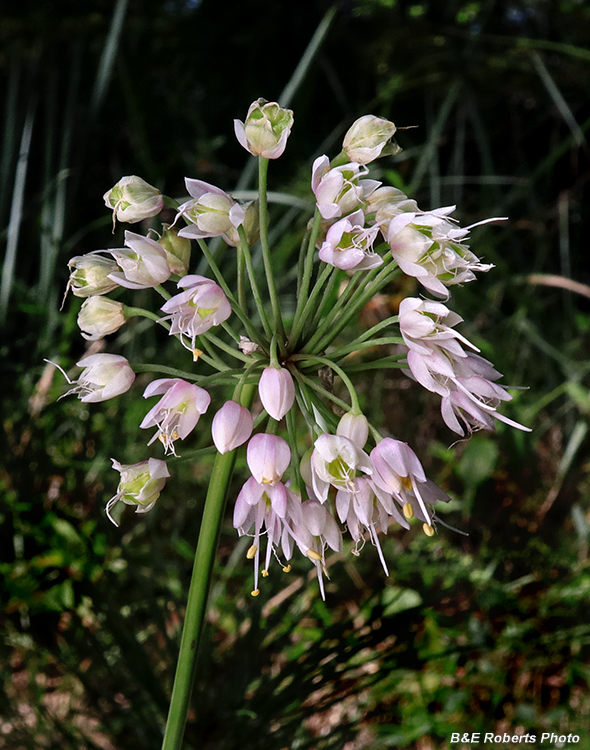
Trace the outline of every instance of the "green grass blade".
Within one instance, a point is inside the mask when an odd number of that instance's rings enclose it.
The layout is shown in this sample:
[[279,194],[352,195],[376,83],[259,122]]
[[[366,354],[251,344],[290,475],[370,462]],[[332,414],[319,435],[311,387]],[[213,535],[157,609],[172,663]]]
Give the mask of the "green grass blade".
[[0,225],[4,226],[3,220],[6,200],[8,193],[8,188],[17,140],[17,111],[21,64],[19,57],[15,55],[11,61],[9,72],[6,99],[6,106],[4,124],[4,135],[2,147],[2,155],[0,163]]
[[129,1],[130,0],[117,0],[114,10],[112,19],[103,50],[91,99],[90,108],[91,115],[95,115],[98,111],[106,95],[112,75],[115,61],[119,47],[120,40]]

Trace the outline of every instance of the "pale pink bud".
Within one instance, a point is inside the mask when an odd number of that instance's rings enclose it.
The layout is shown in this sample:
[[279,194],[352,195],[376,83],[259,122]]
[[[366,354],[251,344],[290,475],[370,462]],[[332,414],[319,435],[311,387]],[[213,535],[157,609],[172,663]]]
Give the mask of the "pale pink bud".
[[252,437],[247,447],[247,462],[254,478],[261,484],[274,484],[279,481],[289,465],[291,454],[288,444],[283,438],[269,434],[260,433]]
[[267,101],[261,98],[250,106],[245,121],[234,120],[235,134],[240,144],[253,155],[273,159],[280,157],[284,151],[294,120],[292,111],[281,107],[278,103]]
[[84,297],[106,294],[120,285],[110,278],[110,274],[119,270],[114,260],[100,256],[93,252],[82,256],[73,257],[67,264],[70,271],[70,278],[68,284],[75,296]]
[[103,196],[106,206],[113,210],[113,219],[117,219],[122,222],[135,223],[158,214],[164,206],[163,198],[159,190],[152,186],[141,178],[133,175],[121,178],[117,184]]
[[151,458],[149,460],[132,465],[122,465],[112,458],[113,467],[122,474],[117,492],[107,503],[106,512],[109,519],[114,523],[118,525],[111,516],[110,511],[119,500],[128,505],[136,505],[136,513],[146,513],[154,506],[170,475],[165,461]]
[[295,389],[292,376],[286,368],[268,367],[262,373],[259,383],[259,395],[262,403],[268,414],[279,422],[291,408],[293,405],[295,397]]
[[341,418],[337,428],[337,435],[348,438],[356,447],[362,450],[367,442],[369,431],[368,419],[362,414],[355,414],[349,412]]
[[253,419],[250,410],[231,400],[226,402],[216,414],[212,423],[212,435],[213,441],[219,453],[224,454],[235,449],[247,441],[253,431]]
[[344,137],[343,148],[349,160],[365,165],[381,156],[392,155],[400,151],[399,145],[389,143],[396,130],[396,126],[388,120],[371,115],[365,115],[354,122]]
[[77,321],[83,337],[89,340],[96,340],[115,332],[126,322],[123,303],[101,296],[92,296],[85,300],[78,315]]
[[166,253],[160,244],[154,240],[126,230],[125,235],[125,242],[126,248],[115,249],[107,251],[114,257],[121,271],[110,273],[108,278],[127,288],[134,289],[141,289],[155,287],[161,284],[169,278],[171,272],[166,257]]

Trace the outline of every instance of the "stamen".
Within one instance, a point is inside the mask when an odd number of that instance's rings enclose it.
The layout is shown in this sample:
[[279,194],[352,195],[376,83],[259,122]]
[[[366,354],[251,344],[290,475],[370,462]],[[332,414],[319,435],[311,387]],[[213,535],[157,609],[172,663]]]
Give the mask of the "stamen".
[[425,523],[423,525],[423,531],[427,536],[431,537],[435,534],[435,530],[433,526],[429,524]]
[[314,561],[318,562],[322,560],[322,556],[315,551],[311,549],[308,549],[306,553],[309,558]]
[[251,545],[247,551],[246,555],[247,559],[254,559],[255,556],[259,548],[255,545]]
[[260,594],[260,590],[258,589],[254,589],[256,590],[251,591],[251,596],[255,597],[259,595]]
[[405,503],[402,510],[403,510],[403,514],[404,516],[407,520],[411,520],[414,516],[414,512],[413,507],[410,503]]
[[268,577],[269,575],[269,574],[268,570],[264,569],[261,572],[262,577]]
[[292,569],[290,564],[287,564],[282,568],[283,572],[288,573],[292,570],[290,569]]
[[193,357],[193,361],[196,362],[200,359],[199,358],[203,353],[203,351],[195,348],[195,349],[192,350]]

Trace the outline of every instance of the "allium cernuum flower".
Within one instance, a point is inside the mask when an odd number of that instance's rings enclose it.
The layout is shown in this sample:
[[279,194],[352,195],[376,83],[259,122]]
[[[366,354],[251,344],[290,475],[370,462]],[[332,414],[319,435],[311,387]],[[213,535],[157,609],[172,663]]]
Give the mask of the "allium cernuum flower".
[[368,174],[368,169],[357,163],[351,163],[331,168],[329,158],[325,155],[319,157],[314,161],[312,169],[312,189],[316,199],[317,207],[323,219],[335,219],[357,210],[368,196],[379,187],[380,183],[374,180],[360,178]]
[[231,307],[222,289],[214,281],[199,275],[187,275],[179,280],[177,286],[185,290],[170,298],[160,309],[167,314],[162,320],[171,320],[170,335],[180,334],[191,339],[191,347],[194,351],[196,337],[228,319],[231,314]]
[[275,159],[281,156],[284,151],[294,120],[292,111],[281,107],[278,103],[266,101],[262,98],[251,104],[244,122],[234,119],[234,126],[236,137],[241,145],[253,155],[271,159]]
[[365,115],[354,122],[344,137],[343,148],[349,161],[366,165],[381,156],[391,155],[400,151],[399,147],[389,143],[396,130],[396,126],[388,120],[371,115]]
[[212,435],[213,441],[219,453],[224,454],[242,445],[249,439],[253,429],[253,419],[250,411],[233,400],[228,400],[218,411],[213,419],[212,426]]
[[120,501],[126,504],[136,506],[136,513],[146,513],[154,506],[170,475],[165,461],[151,458],[147,461],[131,465],[123,465],[114,459],[111,459],[114,468],[122,474],[116,493],[108,502],[106,508],[107,516],[114,524],[118,525],[111,516],[111,509]]
[[132,289],[142,289],[155,287],[160,285],[170,277],[171,271],[166,258],[166,254],[162,246],[156,241],[126,230],[125,235],[125,248],[120,248],[107,251],[112,255],[117,262],[120,270],[110,273],[109,278],[121,286]]
[[353,491],[355,478],[357,470],[369,475],[373,474],[373,467],[368,455],[350,439],[343,436],[324,433],[314,442],[314,449],[311,455],[311,474],[312,486],[318,500],[323,503],[327,498],[330,485],[338,489]]
[[222,235],[239,226],[245,221],[245,209],[234,201],[229,195],[219,188],[201,180],[185,178],[187,190],[192,199],[181,205],[178,210],[179,214],[192,223],[179,231],[179,236],[191,239],[208,238]]
[[279,481],[289,465],[291,453],[288,443],[283,438],[270,434],[260,433],[253,436],[248,444],[247,453],[247,463],[254,478],[259,484],[268,485],[274,485]]
[[178,232],[179,231],[167,224],[162,225],[163,230],[162,235],[158,241],[164,250],[166,255],[166,259],[170,268],[171,272],[180,276],[187,274],[189,268],[191,251],[191,243],[189,239],[179,236]]
[[110,274],[118,271],[119,267],[115,261],[92,252],[88,254],[71,258],[68,264],[70,271],[70,276],[67,289],[71,288],[74,295],[80,297],[87,297],[106,294],[119,286],[118,282],[111,278]]
[[96,340],[115,332],[126,322],[123,304],[104,296],[92,296],[85,300],[78,315],[77,321],[83,337],[89,340]]
[[364,227],[364,214],[362,210],[358,210],[341,219],[330,226],[319,252],[319,259],[342,270],[366,270],[377,267],[383,264],[383,259],[377,254],[373,252],[372,247],[379,230],[378,226]]
[[147,445],[159,439],[164,446],[166,453],[175,454],[174,441],[178,439],[184,440],[196,426],[202,414],[206,412],[209,406],[211,398],[207,391],[200,387],[177,378],[167,378],[156,380],[149,384],[143,393],[144,399],[156,395],[163,395],[156,405],[151,409],[140,424],[140,428],[146,429],[155,426],[159,428]]
[[77,366],[84,368],[77,381],[73,381],[76,386],[64,395],[77,394],[82,402],[88,403],[105,401],[126,392],[131,386],[135,378],[135,374],[124,357],[119,355],[101,353],[88,356],[77,362]]
[[116,219],[122,222],[135,223],[158,214],[162,209],[164,205],[163,197],[159,191],[141,178],[133,175],[121,178],[117,184],[103,196],[106,206],[113,210],[113,221]]
[[275,420],[280,421],[292,407],[295,399],[295,389],[292,376],[288,370],[284,368],[276,367],[266,367],[261,376],[258,388],[261,401],[264,408],[269,415]]

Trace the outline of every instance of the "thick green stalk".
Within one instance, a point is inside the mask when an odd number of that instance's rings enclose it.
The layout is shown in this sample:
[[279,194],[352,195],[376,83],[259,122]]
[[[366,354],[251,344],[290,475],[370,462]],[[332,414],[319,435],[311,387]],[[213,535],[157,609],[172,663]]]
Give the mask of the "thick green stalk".
[[273,322],[274,332],[278,333],[280,337],[280,342],[284,341],[284,329],[281,311],[278,299],[272,265],[271,254],[268,239],[267,183],[268,159],[263,157],[259,157],[259,207],[260,229],[260,241],[262,249],[263,261],[273,315]]
[[[175,678],[162,750],[181,750],[189,706],[196,673],[196,663],[206,610],[207,601],[223,515],[226,495],[234,465],[236,454],[235,450],[216,457],[208,489],[197,546]],[[242,390],[242,405],[249,406],[254,396],[255,386],[247,385]]]

